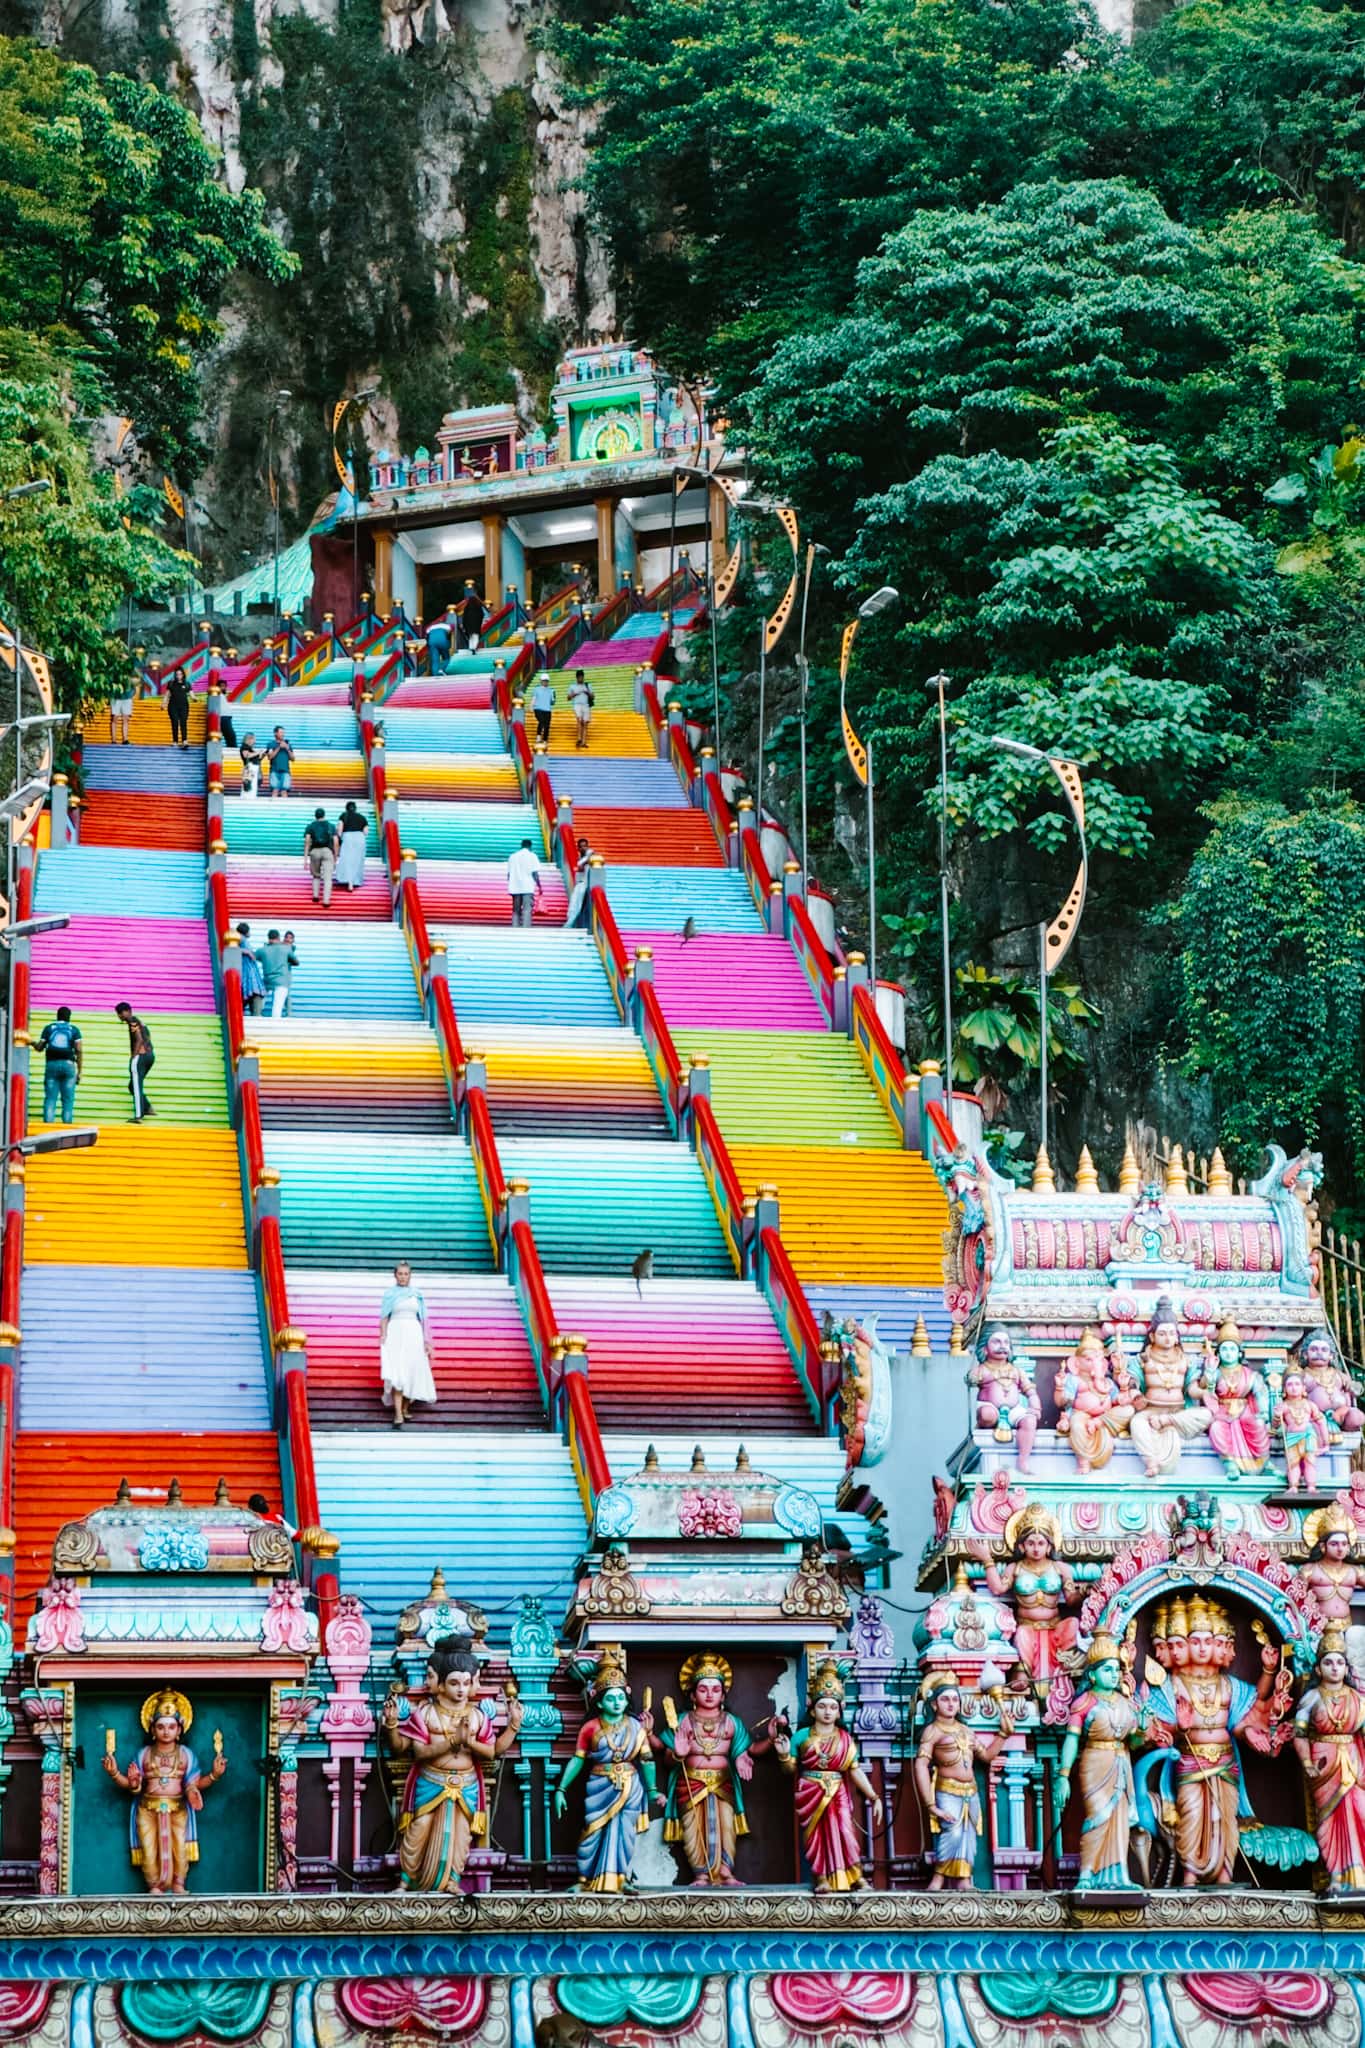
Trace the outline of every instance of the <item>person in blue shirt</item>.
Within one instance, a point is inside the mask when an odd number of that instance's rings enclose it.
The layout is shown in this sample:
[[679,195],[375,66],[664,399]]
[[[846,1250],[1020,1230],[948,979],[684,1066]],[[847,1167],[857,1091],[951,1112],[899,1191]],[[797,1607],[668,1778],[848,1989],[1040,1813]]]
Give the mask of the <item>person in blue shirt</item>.
[[57,1011],[55,1020],[44,1027],[38,1041],[38,1049],[44,1053],[43,1121],[50,1124],[56,1121],[59,1107],[62,1124],[70,1126],[73,1120],[76,1085],[82,1074],[83,1050],[80,1030],[73,1024],[71,1007],[62,1006]]

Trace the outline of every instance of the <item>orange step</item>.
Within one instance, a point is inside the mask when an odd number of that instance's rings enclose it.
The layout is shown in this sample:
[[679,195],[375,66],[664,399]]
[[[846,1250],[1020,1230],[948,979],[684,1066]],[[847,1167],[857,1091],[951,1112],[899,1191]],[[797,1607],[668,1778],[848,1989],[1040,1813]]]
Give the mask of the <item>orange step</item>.
[[692,809],[638,808],[602,808],[574,806],[574,835],[586,837],[593,851],[601,855],[608,864],[671,867],[723,867],[725,863],[713,829],[704,811]]
[[112,1502],[121,1480],[127,1478],[134,1495],[152,1501],[163,1499],[172,1479],[179,1479],[186,1506],[211,1505],[219,1478],[226,1479],[232,1502],[244,1506],[250,1494],[261,1491],[276,1509],[282,1504],[277,1440],[272,1433],[162,1434],[77,1433],[52,1435],[20,1431],[16,1440],[15,1493],[17,1614],[22,1625],[29,1597],[50,1578],[52,1546],[60,1527]]
[[81,813],[80,840],[86,846],[134,847],[157,850],[202,853],[205,849],[205,801],[202,795],[166,795],[98,789],[86,797]]

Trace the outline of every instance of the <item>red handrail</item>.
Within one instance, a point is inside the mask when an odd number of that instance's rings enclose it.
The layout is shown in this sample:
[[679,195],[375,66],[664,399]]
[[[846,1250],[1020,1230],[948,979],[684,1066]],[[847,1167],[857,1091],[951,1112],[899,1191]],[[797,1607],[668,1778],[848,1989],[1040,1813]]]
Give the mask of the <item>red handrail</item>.
[[432,950],[424,913],[415,878],[409,876],[402,881],[401,888],[410,930],[417,949],[420,964],[424,970],[428,967]]
[[[875,1062],[879,1060],[885,1070],[887,1094],[893,1099],[887,1102],[888,1112],[903,1130],[904,1124],[904,1102],[907,1089],[903,1059],[893,1044],[879,1015],[871,989],[866,984],[859,984],[853,991],[853,1008],[855,1021],[866,1034],[869,1052],[873,1055],[871,1077],[876,1088],[881,1094],[881,1084],[875,1070]],[[897,1096],[900,1104],[898,1113],[894,1100]]]
[[961,1142],[948,1116],[937,1101],[931,1101],[927,1104],[926,1113],[937,1134],[950,1153],[956,1150]]
[[828,1018],[833,1018],[833,966],[804,902],[794,895],[789,902],[793,948],[804,966],[815,973],[819,986],[814,991]]
[[238,1091],[244,1147],[248,1172],[249,1188],[253,1193],[259,1187],[265,1162],[258,1083],[243,1080],[239,1084]]
[[716,1161],[718,1171],[727,1199],[738,1216],[742,1217],[744,1201],[743,1190],[708,1098],[700,1097],[693,1103],[692,1114],[694,1124],[702,1134]]
[[229,1055],[234,1064],[240,1054],[245,1040],[245,1012],[241,989],[241,976],[224,974],[223,980],[225,1019],[227,1031]]
[[552,1408],[559,1389],[551,1380],[553,1338],[558,1334],[556,1317],[550,1298],[533,1233],[528,1222],[522,1217],[512,1225],[511,1233],[515,1255],[513,1264],[529,1325],[528,1331],[540,1374],[547,1409]]
[[436,1018],[438,1034],[444,1041],[450,1063],[452,1077],[458,1078],[459,1069],[464,1063],[465,1057],[448,980],[443,976],[432,979],[431,986]]
[[671,1109],[676,1127],[681,1111],[683,1072],[680,1059],[663,1013],[661,1003],[652,980],[638,981],[637,994],[643,1036],[647,1049],[650,1036],[656,1041],[665,1070]]
[[501,1210],[508,1196],[485,1093],[481,1088],[469,1088],[466,1096],[471,1144],[481,1158],[487,1179],[489,1196],[495,1210]]
[[804,1357],[804,1368],[808,1387],[817,1417],[823,1421],[826,1404],[833,1390],[826,1382],[825,1362],[821,1354],[819,1330],[786,1248],[778,1232],[769,1226],[761,1232],[761,1252],[766,1265],[775,1276],[789,1306]]
[[580,1371],[565,1374],[564,1393],[577,1441],[583,1469],[594,1501],[612,1485],[611,1474],[598,1425],[587,1376]]

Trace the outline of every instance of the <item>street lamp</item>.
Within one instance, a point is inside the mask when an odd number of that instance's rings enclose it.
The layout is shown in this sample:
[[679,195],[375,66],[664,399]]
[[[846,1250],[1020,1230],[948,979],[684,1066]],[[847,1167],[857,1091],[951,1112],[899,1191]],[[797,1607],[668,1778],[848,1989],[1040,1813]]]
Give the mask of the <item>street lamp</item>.
[[1048,1025],[1048,981],[1074,942],[1088,889],[1088,854],[1083,787],[1078,765],[1067,757],[1051,755],[1033,745],[992,734],[989,744],[1018,758],[1051,771],[1062,789],[1079,837],[1080,865],[1069,893],[1051,922],[1039,924],[1040,1124],[1040,1149],[1046,1153],[1048,1146],[1048,1095],[1047,1091]]
[[84,1127],[36,1134],[11,1142],[7,1149],[10,1156],[16,1153],[28,1156],[91,1147],[99,1141],[99,1127]]
[[268,422],[268,475],[274,515],[273,578],[273,636],[278,639],[280,624],[279,575],[281,524],[280,487],[275,462],[275,437],[284,407],[292,400],[292,392],[282,388],[276,391]]
[[816,556],[829,554],[830,550],[823,544],[811,540],[807,545],[797,660],[800,689],[800,722],[799,733],[801,805],[801,862],[803,895],[809,888],[808,859],[808,798],[807,725],[809,668],[806,651],[808,604]]
[[846,751],[854,772],[866,789],[866,824],[868,844],[869,964],[873,1004],[876,1009],[878,980],[877,969],[875,837],[873,754],[871,736],[864,743],[857,735],[848,716],[845,701],[847,680],[853,643],[861,622],[878,614],[899,600],[900,593],[892,585],[878,587],[860,606],[857,613],[844,629],[840,652],[841,720]]
[[672,604],[671,588],[675,567],[676,520],[677,503],[689,477],[702,480],[705,502],[706,592],[713,676],[713,738],[720,762],[721,734],[715,582],[713,557],[712,484],[716,480],[708,466],[679,463],[674,469],[670,498],[669,584],[670,595],[669,634],[670,651],[673,647]]
[[26,939],[53,931],[68,928],[70,923],[70,915],[65,913],[52,913],[13,922],[0,931],[0,944],[8,945],[17,940]]
[[0,495],[5,502],[27,499],[46,494],[52,489],[52,480],[48,477],[41,477],[18,485],[6,488]]
[[[355,462],[354,422],[356,410],[378,394],[380,386],[376,383],[346,395],[336,402],[333,413],[332,432],[332,448],[334,463],[341,483],[349,485],[352,501],[353,568],[352,579],[352,622],[357,617],[359,600],[358,550],[359,546],[358,512],[360,499]],[[343,465],[337,446],[337,432],[344,419],[346,426],[347,463]]]

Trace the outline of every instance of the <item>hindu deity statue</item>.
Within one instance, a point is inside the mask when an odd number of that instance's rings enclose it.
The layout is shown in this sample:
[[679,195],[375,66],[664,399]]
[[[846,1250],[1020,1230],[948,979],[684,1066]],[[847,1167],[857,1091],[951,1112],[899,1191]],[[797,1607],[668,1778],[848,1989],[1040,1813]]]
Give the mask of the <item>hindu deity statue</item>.
[[845,1688],[837,1663],[828,1659],[815,1671],[810,1686],[807,1724],[791,1735],[780,1727],[773,1742],[782,1770],[795,1776],[795,1804],[805,1858],[817,1893],[832,1893],[867,1888],[862,1866],[862,1839],[850,1789],[856,1789],[869,1804],[875,1826],[881,1827],[883,1804],[861,1766],[857,1744],[842,1724]]
[[1329,1626],[1322,1635],[1316,1669],[1317,1683],[1302,1698],[1294,1720],[1294,1746],[1307,1778],[1314,1808],[1314,1830],[1333,1893],[1365,1891],[1365,1695],[1350,1683],[1345,1641],[1340,1629]]
[[1111,1459],[1115,1440],[1126,1432],[1134,1416],[1133,1396],[1126,1378],[1122,1384],[1111,1370],[1111,1361],[1098,1330],[1086,1329],[1057,1374],[1056,1389],[1059,1412],[1058,1433],[1067,1436],[1082,1474],[1103,1468]]
[[1027,1472],[1042,1408],[1035,1381],[1035,1362],[1023,1353],[1016,1354],[1008,1331],[1000,1324],[989,1326],[979,1343],[971,1380],[977,1391],[976,1420],[979,1427],[993,1428],[997,1442],[1007,1443],[1014,1438],[1018,1471]]
[[1045,1694],[1064,1654],[1075,1647],[1077,1628],[1076,1618],[1062,1615],[1062,1607],[1076,1605],[1080,1598],[1071,1568],[1059,1557],[1061,1534],[1055,1518],[1041,1503],[1031,1502],[1010,1517],[1003,1534],[1014,1561],[998,1568],[985,1541],[975,1540],[968,1545],[969,1553],[984,1566],[987,1588],[999,1599],[1011,1599],[1017,1616],[1016,1645],[1040,1691]]
[[170,1689],[151,1694],[141,1707],[141,1726],[151,1737],[124,1774],[118,1767],[112,1730],[107,1731],[104,1768],[119,1786],[133,1796],[130,1824],[130,1860],[141,1872],[149,1894],[184,1893],[190,1864],[198,1860],[197,1815],[202,1809],[204,1791],[223,1776],[228,1765],[215,1731],[213,1763],[205,1770],[185,1740],[194,1715],[186,1696]]
[[414,1703],[391,1693],[383,1710],[383,1731],[393,1752],[411,1760],[399,1820],[399,1854],[401,1889],[428,1892],[457,1892],[472,1848],[488,1836],[488,1802],[484,1766],[506,1752],[516,1739],[523,1712],[519,1699],[509,1696],[505,1726],[498,1732],[485,1704],[476,1698],[478,1664],[461,1637],[443,1637],[432,1647],[425,1674],[427,1696]]
[[1302,1338],[1291,1357],[1305,1380],[1307,1393],[1329,1419],[1332,1428],[1339,1432],[1360,1431],[1365,1425],[1365,1414],[1359,1404],[1359,1394],[1343,1365],[1332,1333],[1325,1328],[1313,1331]]
[[928,1890],[967,1889],[972,1883],[975,1859],[984,1822],[975,1773],[976,1761],[990,1762],[1013,1734],[1013,1723],[1002,1705],[999,1731],[988,1735],[968,1729],[961,1720],[961,1687],[954,1671],[943,1670],[932,1673],[921,1688],[921,1697],[930,1704],[931,1717],[919,1741],[914,1766],[915,1784],[929,1819],[932,1872]]
[[1225,1645],[1234,1644],[1232,1621],[1224,1610],[1198,1596],[1173,1601],[1167,1612],[1164,1666],[1171,1673],[1164,1685],[1148,1692],[1140,1714],[1146,1734],[1172,1752],[1162,1760],[1160,1778],[1162,1808],[1175,1807],[1174,1843],[1184,1887],[1231,1882],[1241,1840],[1241,1819],[1249,1817],[1235,1736],[1258,1715],[1268,1720],[1264,1705],[1276,1691],[1281,1659],[1279,1651],[1267,1641],[1261,1649],[1262,1674],[1254,1687],[1228,1673]]
[[629,1688],[623,1650],[609,1645],[602,1652],[588,1691],[595,1711],[581,1726],[575,1754],[565,1768],[555,1798],[556,1815],[565,1813],[569,1787],[586,1771],[584,1826],[577,1847],[578,1889],[583,1892],[620,1893],[631,1881],[637,1837],[649,1827],[650,1806],[659,1800],[648,1730],[642,1721],[628,1712]]
[[1268,1461],[1270,1446],[1268,1389],[1262,1376],[1247,1365],[1237,1325],[1229,1319],[1218,1330],[1217,1349],[1206,1345],[1201,1378],[1195,1383],[1194,1390],[1210,1414],[1209,1437],[1230,1479],[1261,1472]]
[[1365,1569],[1354,1561],[1355,1526],[1348,1510],[1337,1501],[1306,1516],[1303,1533],[1310,1550],[1303,1569],[1303,1577],[1316,1598],[1327,1627],[1342,1632],[1349,1661],[1357,1674],[1365,1668],[1365,1628],[1352,1625],[1352,1599],[1365,1585]]
[[1078,1889],[1127,1889],[1130,1885],[1128,1857],[1131,1830],[1136,1822],[1135,1792],[1129,1745],[1138,1728],[1138,1713],[1124,1687],[1124,1668],[1121,1647],[1110,1635],[1099,1633],[1087,1653],[1087,1689],[1074,1700],[1061,1753],[1057,1795],[1059,1807],[1065,1807],[1078,1754],[1080,1761],[1079,1789],[1085,1813],[1081,1838]]
[[691,1700],[690,1709],[679,1718],[670,1699],[664,1701],[665,1727],[656,1734],[653,1716],[648,1711],[639,1716],[654,1750],[671,1758],[672,1770],[663,1831],[666,1841],[681,1843],[698,1887],[739,1885],[734,1868],[737,1838],[749,1832],[744,1812],[743,1787],[752,1775],[754,1755],[771,1746],[771,1731],[755,1744],[743,1722],[726,1710],[733,1674],[727,1659],[709,1652],[687,1658],[679,1673],[680,1688]]
[[1168,1476],[1178,1471],[1183,1443],[1207,1432],[1212,1417],[1197,1398],[1190,1400],[1188,1390],[1198,1371],[1187,1358],[1180,1336],[1180,1328],[1170,1298],[1162,1297],[1157,1303],[1148,1326],[1135,1373],[1138,1389],[1129,1435],[1142,1458],[1147,1478]]
[[1304,1375],[1292,1371],[1285,1378],[1278,1415],[1286,1462],[1287,1491],[1315,1491],[1318,1454],[1328,1445],[1328,1422],[1318,1403],[1309,1396]]

